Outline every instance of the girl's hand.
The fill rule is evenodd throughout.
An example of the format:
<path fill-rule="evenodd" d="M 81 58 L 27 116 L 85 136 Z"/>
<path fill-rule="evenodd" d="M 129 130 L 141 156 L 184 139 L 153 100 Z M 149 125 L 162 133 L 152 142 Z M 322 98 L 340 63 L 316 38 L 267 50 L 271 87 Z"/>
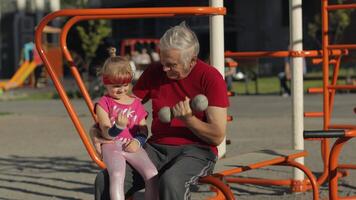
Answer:
<path fill-rule="evenodd" d="M 101 133 L 100 129 L 98 129 L 95 125 L 91 127 L 89 131 L 93 145 L 96 151 L 100 158 L 102 158 L 102 154 L 101 145 L 107 143 L 111 143 L 115 142 L 112 140 L 108 140 L 102 137 L 101 138 Z"/>
<path fill-rule="evenodd" d="M 130 113 L 131 112 L 129 108 L 125 113 L 122 111 L 119 112 L 117 117 L 115 121 L 116 124 L 123 129 L 126 128 L 129 121 L 128 116 L 127 118 L 127 113 Z"/>
<path fill-rule="evenodd" d="M 132 153 L 136 152 L 141 148 L 140 145 L 139 141 L 135 139 L 133 139 L 127 143 L 124 147 L 124 150 L 127 152 Z"/>

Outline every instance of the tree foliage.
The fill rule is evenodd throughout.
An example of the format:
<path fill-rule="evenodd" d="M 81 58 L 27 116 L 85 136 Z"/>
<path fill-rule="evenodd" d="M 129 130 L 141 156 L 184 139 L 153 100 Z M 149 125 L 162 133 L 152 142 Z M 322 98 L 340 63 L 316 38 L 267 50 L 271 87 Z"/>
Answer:
<path fill-rule="evenodd" d="M 348 9 L 350 10 L 344 9 L 346 10 L 336 10 L 328 13 L 329 19 L 329 34 L 330 42 L 333 43 L 338 43 L 342 41 L 345 29 L 350 25 L 350 21 L 351 19 L 350 17 L 353 10 Z M 322 14 L 319 13 L 315 14 L 312 22 L 308 23 L 308 35 L 311 36 L 321 47 L 321 15 Z M 343 0 L 337 0 L 338 3 L 341 4 L 343 3 Z"/>
<path fill-rule="evenodd" d="M 81 42 L 81 47 L 85 55 L 84 56 L 87 63 L 91 63 L 90 62 L 95 55 L 95 51 L 96 51 L 103 38 L 108 37 L 111 33 L 111 24 L 106 20 L 92 20 L 82 23 L 81 23 L 75 26 L 80 38 Z M 77 1 L 69 0 L 62 0 L 61 3 L 62 8 L 86 8 L 89 2 L 88 0 L 75 0 Z"/>
<path fill-rule="evenodd" d="M 95 53 L 99 45 L 103 39 L 111 34 L 111 27 L 108 21 L 106 20 L 91 20 L 84 26 L 78 26 L 76 27 L 78 32 L 81 39 L 82 47 L 85 53 L 85 57 L 88 62 L 90 62 L 95 55 Z"/>

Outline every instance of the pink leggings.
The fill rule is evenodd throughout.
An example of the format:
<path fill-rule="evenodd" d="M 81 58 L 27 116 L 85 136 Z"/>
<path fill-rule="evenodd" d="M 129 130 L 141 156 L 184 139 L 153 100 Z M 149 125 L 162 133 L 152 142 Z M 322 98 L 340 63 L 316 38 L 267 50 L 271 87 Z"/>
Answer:
<path fill-rule="evenodd" d="M 157 176 L 158 173 L 156 168 L 149 158 L 146 152 L 142 147 L 137 152 L 133 153 L 126 152 L 122 150 L 123 143 L 119 141 L 114 142 L 116 143 L 106 144 L 102 144 L 102 150 L 104 163 L 106 164 L 110 179 L 110 196 L 112 200 L 125 200 L 124 187 L 125 171 L 126 165 L 126 161 L 132 165 L 141 175 L 145 182 L 145 200 L 158 200 L 158 180 Z"/>

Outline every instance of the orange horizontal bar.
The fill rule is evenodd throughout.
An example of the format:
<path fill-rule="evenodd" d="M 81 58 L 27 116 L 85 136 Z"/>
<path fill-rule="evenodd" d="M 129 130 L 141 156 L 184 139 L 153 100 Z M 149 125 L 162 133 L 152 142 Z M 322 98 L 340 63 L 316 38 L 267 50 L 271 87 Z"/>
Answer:
<path fill-rule="evenodd" d="M 282 164 L 282 163 L 287 161 L 288 160 L 292 160 L 299 157 L 303 157 L 307 155 L 307 153 L 308 152 L 304 151 L 291 155 L 290 155 L 287 157 L 280 157 L 273 159 L 265 161 L 260 162 L 258 163 L 252 164 L 246 167 L 238 167 L 231 169 L 230 169 L 217 173 L 218 175 L 225 176 L 231 175 L 246 171 L 254 169 L 256 169 L 271 165 Z"/>
<path fill-rule="evenodd" d="M 331 89 L 340 89 L 338 90 L 345 89 L 356 89 L 356 85 L 329 85 L 328 88 Z"/>
<path fill-rule="evenodd" d="M 65 9 L 54 12 L 49 15 L 56 16 L 76 16 L 105 15 L 134 15 L 157 14 L 165 14 L 188 15 L 225 15 L 227 10 L 223 7 L 158 7 L 154 8 L 112 8 L 90 9 Z"/>
<path fill-rule="evenodd" d="M 316 65 L 322 63 L 323 59 L 322 61 L 322 58 L 313 58 L 312 60 L 312 64 Z M 333 59 L 328 62 L 331 64 L 335 64 L 338 62 L 334 59 Z"/>
<path fill-rule="evenodd" d="M 264 57 L 318 57 L 322 56 L 322 51 L 320 50 L 308 50 L 304 51 L 266 51 L 246 52 L 233 52 L 229 51 L 225 52 L 225 56 L 228 57 L 242 58 L 245 57 L 249 58 Z M 343 50 L 337 49 L 331 49 L 333 50 L 329 50 L 329 55 L 335 56 L 340 55 L 346 55 L 348 54 L 348 50 L 344 49 Z"/>
<path fill-rule="evenodd" d="M 332 44 L 334 45 L 329 45 L 328 48 L 331 49 L 356 49 L 356 44 Z"/>
<path fill-rule="evenodd" d="M 323 88 L 308 88 L 308 93 L 323 93 Z"/>
<path fill-rule="evenodd" d="M 228 96 L 235 96 L 237 94 L 235 92 L 229 91 L 227 93 Z"/>
<path fill-rule="evenodd" d="M 356 165 L 350 164 L 340 164 L 339 163 L 338 168 L 343 169 L 356 169 Z"/>
<path fill-rule="evenodd" d="M 348 137 L 356 137 L 356 126 L 353 126 L 353 128 L 349 128 L 353 130 L 347 130 L 345 134 L 347 138 Z"/>
<path fill-rule="evenodd" d="M 354 9 L 356 8 L 356 4 L 340 4 L 338 5 L 329 5 L 326 7 L 328 10 L 332 10 L 345 9 Z"/>
<path fill-rule="evenodd" d="M 344 124 L 331 124 L 327 127 L 330 129 L 356 129 L 356 125 Z M 355 132 L 355 137 L 356 135 L 356 130 Z"/>
<path fill-rule="evenodd" d="M 304 112 L 304 117 L 323 117 L 324 115 L 324 113 L 322 112 Z"/>
<path fill-rule="evenodd" d="M 238 66 L 238 63 L 235 61 L 228 61 L 227 63 L 226 61 L 226 66 L 229 67 L 234 68 Z"/>
<path fill-rule="evenodd" d="M 249 184 L 262 185 L 273 185 L 284 186 L 288 185 L 291 186 L 292 184 L 292 180 L 289 179 L 285 180 L 274 180 L 270 179 L 252 178 L 235 178 L 225 177 L 225 180 L 229 183 Z"/>

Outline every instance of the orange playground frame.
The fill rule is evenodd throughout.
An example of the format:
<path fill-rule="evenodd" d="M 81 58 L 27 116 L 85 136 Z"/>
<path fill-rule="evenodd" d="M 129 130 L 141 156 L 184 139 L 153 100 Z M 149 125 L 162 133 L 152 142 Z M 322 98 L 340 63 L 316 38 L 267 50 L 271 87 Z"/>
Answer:
<path fill-rule="evenodd" d="M 300 51 L 249 52 L 226 52 L 224 56 L 233 58 L 260 57 L 313 57 L 315 63 L 323 62 L 323 88 L 310 88 L 309 92 L 323 94 L 323 112 L 305 112 L 304 117 L 323 117 L 323 130 L 319 131 L 305 131 L 305 138 L 321 138 L 321 149 L 324 166 L 323 174 L 316 180 L 308 168 L 294 161 L 295 158 L 306 156 L 306 151 L 286 156 L 282 156 L 248 165 L 247 167 L 236 167 L 218 172 L 200 179 L 200 183 L 207 183 L 212 185 L 217 195 L 211 199 L 235 199 L 233 194 L 228 185 L 224 182 L 257 184 L 268 185 L 289 185 L 293 191 L 305 191 L 313 188 L 313 198 L 318 200 L 318 186 L 322 184 L 329 178 L 329 197 L 334 200 L 343 199 L 356 199 L 356 197 L 339 197 L 337 193 L 338 189 L 338 178 L 343 175 L 338 169 L 356 169 L 356 165 L 350 164 L 338 164 L 338 157 L 343 146 L 349 140 L 356 136 L 356 125 L 342 124 L 330 124 L 330 118 L 333 110 L 335 91 L 342 89 L 356 89 L 355 85 L 336 85 L 342 55 L 348 55 L 348 49 L 356 49 L 356 44 L 329 44 L 328 31 L 328 12 L 332 10 L 341 9 L 352 9 L 356 8 L 356 4 L 344 5 L 328 5 L 328 0 L 322 0 L 322 34 L 323 41 L 322 50 Z M 49 22 L 58 17 L 71 17 L 62 28 L 60 40 L 60 46 L 63 52 L 65 58 L 69 64 L 70 70 L 77 83 L 90 112 L 95 122 L 96 118 L 93 109 L 93 103 L 79 73 L 71 55 L 67 47 L 66 41 L 69 30 L 76 23 L 83 20 L 102 19 L 116 19 L 174 17 L 184 15 L 191 15 L 195 16 L 204 15 L 226 15 L 226 9 L 222 7 L 158 7 L 156 8 L 120 8 L 98 9 L 69 9 L 56 11 L 44 17 L 36 29 L 35 38 L 36 47 L 41 57 L 57 91 L 91 159 L 101 168 L 105 168 L 105 165 L 96 153 L 74 108 L 67 95 L 63 86 L 54 70 L 54 62 L 47 57 L 42 43 L 42 33 Z M 301 169 L 309 179 L 300 182 L 292 180 L 276 180 L 244 178 L 231 178 L 230 175 L 253 169 L 264 167 L 270 165 L 287 165 Z M 331 83 L 329 83 L 329 64 L 334 64 L 334 71 Z M 330 151 L 328 137 L 339 137 Z M 331 131 L 328 129 L 343 129 L 335 134 L 326 134 Z"/>

